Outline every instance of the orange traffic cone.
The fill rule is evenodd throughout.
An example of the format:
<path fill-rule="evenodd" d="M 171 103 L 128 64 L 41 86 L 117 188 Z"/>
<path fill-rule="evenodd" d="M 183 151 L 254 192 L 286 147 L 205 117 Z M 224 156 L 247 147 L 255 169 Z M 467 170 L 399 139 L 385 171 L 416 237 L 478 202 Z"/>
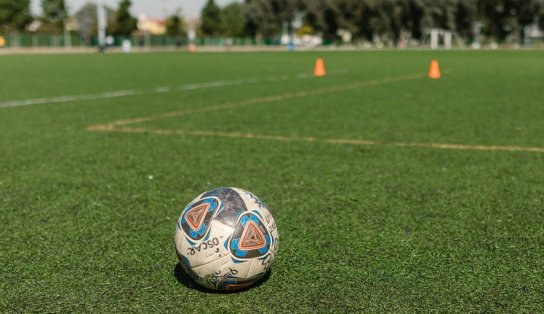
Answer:
<path fill-rule="evenodd" d="M 436 60 L 432 60 L 428 74 L 430 79 L 440 79 L 441 77 L 440 67 L 438 61 Z"/>
<path fill-rule="evenodd" d="M 319 59 L 316 59 L 314 70 L 314 76 L 317 77 L 321 77 L 325 76 L 326 73 L 323 59 L 321 58 L 317 58 Z"/>

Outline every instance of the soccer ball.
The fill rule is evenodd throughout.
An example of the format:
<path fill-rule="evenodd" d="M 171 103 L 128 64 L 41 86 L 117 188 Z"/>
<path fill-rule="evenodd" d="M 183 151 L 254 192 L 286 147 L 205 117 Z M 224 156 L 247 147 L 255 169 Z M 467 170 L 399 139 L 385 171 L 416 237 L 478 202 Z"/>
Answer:
<path fill-rule="evenodd" d="M 199 284 L 205 287 L 216 290 L 235 290 L 245 288 L 250 286 L 264 276 L 269 269 L 278 251 L 279 243 L 279 234 L 274 220 L 271 213 L 264 203 L 252 193 L 238 188 L 219 188 L 201 194 L 187 205 L 176 224 L 175 243 L 177 255 L 184 271 Z"/>

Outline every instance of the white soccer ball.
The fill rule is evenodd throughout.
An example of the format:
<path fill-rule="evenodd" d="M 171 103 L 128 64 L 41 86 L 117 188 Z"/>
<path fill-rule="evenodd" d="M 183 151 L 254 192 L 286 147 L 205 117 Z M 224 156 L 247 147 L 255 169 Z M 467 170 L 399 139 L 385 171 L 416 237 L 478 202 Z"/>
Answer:
<path fill-rule="evenodd" d="M 264 276 L 269 269 L 278 251 L 279 243 L 279 236 L 276 224 L 271 213 L 264 203 L 252 193 L 238 188 L 219 188 L 201 194 L 186 206 L 176 224 L 175 243 L 177 255 L 181 266 L 187 274 L 202 286 L 216 290 L 235 290 L 245 288 L 250 286 Z"/>

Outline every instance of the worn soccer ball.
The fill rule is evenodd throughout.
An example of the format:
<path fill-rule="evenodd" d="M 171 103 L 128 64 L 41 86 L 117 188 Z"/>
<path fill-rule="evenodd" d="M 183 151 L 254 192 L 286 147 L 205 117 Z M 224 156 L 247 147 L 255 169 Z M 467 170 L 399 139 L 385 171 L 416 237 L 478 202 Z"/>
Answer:
<path fill-rule="evenodd" d="M 235 290 L 249 287 L 265 275 L 269 269 L 278 251 L 279 243 L 279 235 L 276 224 L 270 211 L 264 203 L 252 193 L 238 188 L 219 188 L 201 194 L 186 206 L 176 224 L 175 243 L 177 255 L 181 266 L 186 273 L 202 286 L 216 290 Z"/>

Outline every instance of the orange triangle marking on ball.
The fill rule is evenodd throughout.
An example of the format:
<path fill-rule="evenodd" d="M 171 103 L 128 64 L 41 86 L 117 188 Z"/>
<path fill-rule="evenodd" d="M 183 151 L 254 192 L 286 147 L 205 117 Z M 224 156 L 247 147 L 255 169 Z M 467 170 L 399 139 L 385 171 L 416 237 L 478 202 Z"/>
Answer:
<path fill-rule="evenodd" d="M 197 206 L 191 209 L 187 212 L 186 217 L 188 223 L 191 228 L 191 229 L 196 230 L 200 229 L 200 228 L 205 216 L 206 211 L 207 212 L 209 206 L 210 205 L 205 203 Z"/>
<path fill-rule="evenodd" d="M 264 235 L 257 225 L 253 221 L 249 221 L 246 226 L 241 237 L 240 245 L 240 249 L 245 250 L 255 250 L 264 247 L 266 243 Z"/>

